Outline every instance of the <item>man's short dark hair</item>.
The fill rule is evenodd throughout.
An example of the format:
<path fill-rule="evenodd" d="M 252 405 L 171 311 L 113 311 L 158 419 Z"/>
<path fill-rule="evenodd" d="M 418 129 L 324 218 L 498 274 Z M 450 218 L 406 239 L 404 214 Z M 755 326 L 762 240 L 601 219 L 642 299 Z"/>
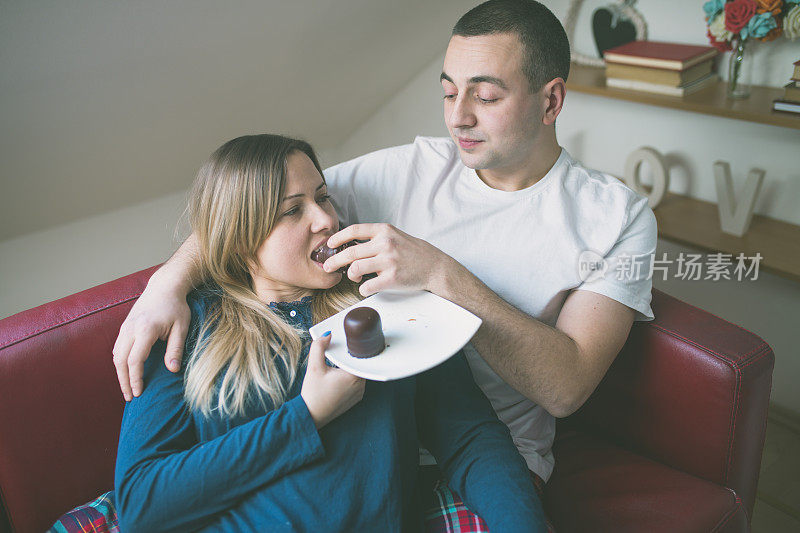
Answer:
<path fill-rule="evenodd" d="M 547 7 L 533 0 L 489 0 L 473 8 L 460 18 L 453 29 L 452 35 L 467 37 L 501 33 L 513 33 L 518 36 L 524 48 L 522 69 L 524 75 L 528 78 L 531 92 L 537 92 L 547 83 L 558 76 L 566 81 L 570 67 L 570 50 L 567 35 L 561 23 Z"/>

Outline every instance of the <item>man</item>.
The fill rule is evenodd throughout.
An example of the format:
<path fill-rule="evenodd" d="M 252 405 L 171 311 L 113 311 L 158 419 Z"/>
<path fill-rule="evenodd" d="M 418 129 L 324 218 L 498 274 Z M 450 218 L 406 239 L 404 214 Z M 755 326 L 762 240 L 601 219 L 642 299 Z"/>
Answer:
<path fill-rule="evenodd" d="M 557 144 L 555 123 L 564 102 L 569 65 L 569 46 L 563 27 L 549 10 L 534 0 L 491 0 L 469 11 L 457 22 L 447 49 L 441 79 L 444 95 L 444 118 L 452 139 L 417 138 L 413 144 L 379 151 L 330 168 L 324 175 L 346 228 L 329 238 L 331 248 L 355 239 L 367 242 L 346 249 L 324 263 L 329 272 L 349 264 L 348 277 L 357 281 L 370 272 L 378 275 L 360 285 L 364 296 L 389 288 L 425 289 L 474 312 L 484 323 L 465 349 L 474 377 L 506 425 L 532 473 L 545 482 L 552 472 L 555 419 L 573 413 L 592 393 L 626 340 L 634 319 L 651 319 L 649 265 L 656 243 L 656 223 L 647 201 L 610 176 L 584 168 Z M 125 322 L 113 353 L 125 399 L 141 392 L 142 363 L 156 338 L 168 339 L 166 365 L 176 371 L 190 315 L 184 301 L 191 285 L 192 241 L 191 237 L 155 276 Z M 600 270 L 589 277 L 581 276 L 579 261 L 588 259 Z M 635 263 L 628 273 L 607 266 Z"/>

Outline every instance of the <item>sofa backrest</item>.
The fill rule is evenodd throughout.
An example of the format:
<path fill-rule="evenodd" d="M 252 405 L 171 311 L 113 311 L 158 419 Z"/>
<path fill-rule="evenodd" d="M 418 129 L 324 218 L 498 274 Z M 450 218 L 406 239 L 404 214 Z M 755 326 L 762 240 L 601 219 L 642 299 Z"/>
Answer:
<path fill-rule="evenodd" d="M 112 359 L 112 350 L 120 325 L 156 267 L 153 267 L 4 319 L 0 323 L 0 531 L 39 532 L 47 530 L 61 514 L 113 488 L 113 475 L 120 424 L 124 405 Z"/>

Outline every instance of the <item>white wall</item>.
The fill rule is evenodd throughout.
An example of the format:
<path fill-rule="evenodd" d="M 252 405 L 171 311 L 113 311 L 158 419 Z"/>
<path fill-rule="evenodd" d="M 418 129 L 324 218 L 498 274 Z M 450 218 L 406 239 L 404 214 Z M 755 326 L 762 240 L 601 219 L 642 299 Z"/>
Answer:
<path fill-rule="evenodd" d="M 168 258 L 187 234 L 185 225 L 177 226 L 186 204 L 186 193 L 181 192 L 115 211 L 96 216 L 0 243 L 0 318 L 94 286 L 162 262 Z"/>
<path fill-rule="evenodd" d="M 469 0 L 325 0 L 261 1 L 173 0 L 165 2 L 120 2 L 100 0 L 60 1 L 0 1 L 0 242 L 186 189 L 201 161 L 217 146 L 238 135 L 268 131 L 303 136 L 320 148 L 332 148 L 439 52 L 447 38 L 446 29 Z"/>

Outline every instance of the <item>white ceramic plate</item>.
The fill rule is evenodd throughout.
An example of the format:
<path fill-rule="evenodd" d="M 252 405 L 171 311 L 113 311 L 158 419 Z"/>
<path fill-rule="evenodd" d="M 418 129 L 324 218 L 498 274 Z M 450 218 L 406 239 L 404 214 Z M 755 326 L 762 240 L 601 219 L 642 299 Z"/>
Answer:
<path fill-rule="evenodd" d="M 457 353 L 473 336 L 482 322 L 480 318 L 447 300 L 426 291 L 384 291 L 371 296 L 311 327 L 309 331 L 313 339 L 317 339 L 327 331 L 331 330 L 332 340 L 325 354 L 331 362 L 350 373 L 370 380 L 389 381 L 415 375 L 438 365 Z M 387 346 L 382 353 L 374 357 L 365 359 L 356 358 L 348 354 L 343 326 L 344 317 L 351 309 L 363 306 L 371 307 L 379 313 Z"/>

